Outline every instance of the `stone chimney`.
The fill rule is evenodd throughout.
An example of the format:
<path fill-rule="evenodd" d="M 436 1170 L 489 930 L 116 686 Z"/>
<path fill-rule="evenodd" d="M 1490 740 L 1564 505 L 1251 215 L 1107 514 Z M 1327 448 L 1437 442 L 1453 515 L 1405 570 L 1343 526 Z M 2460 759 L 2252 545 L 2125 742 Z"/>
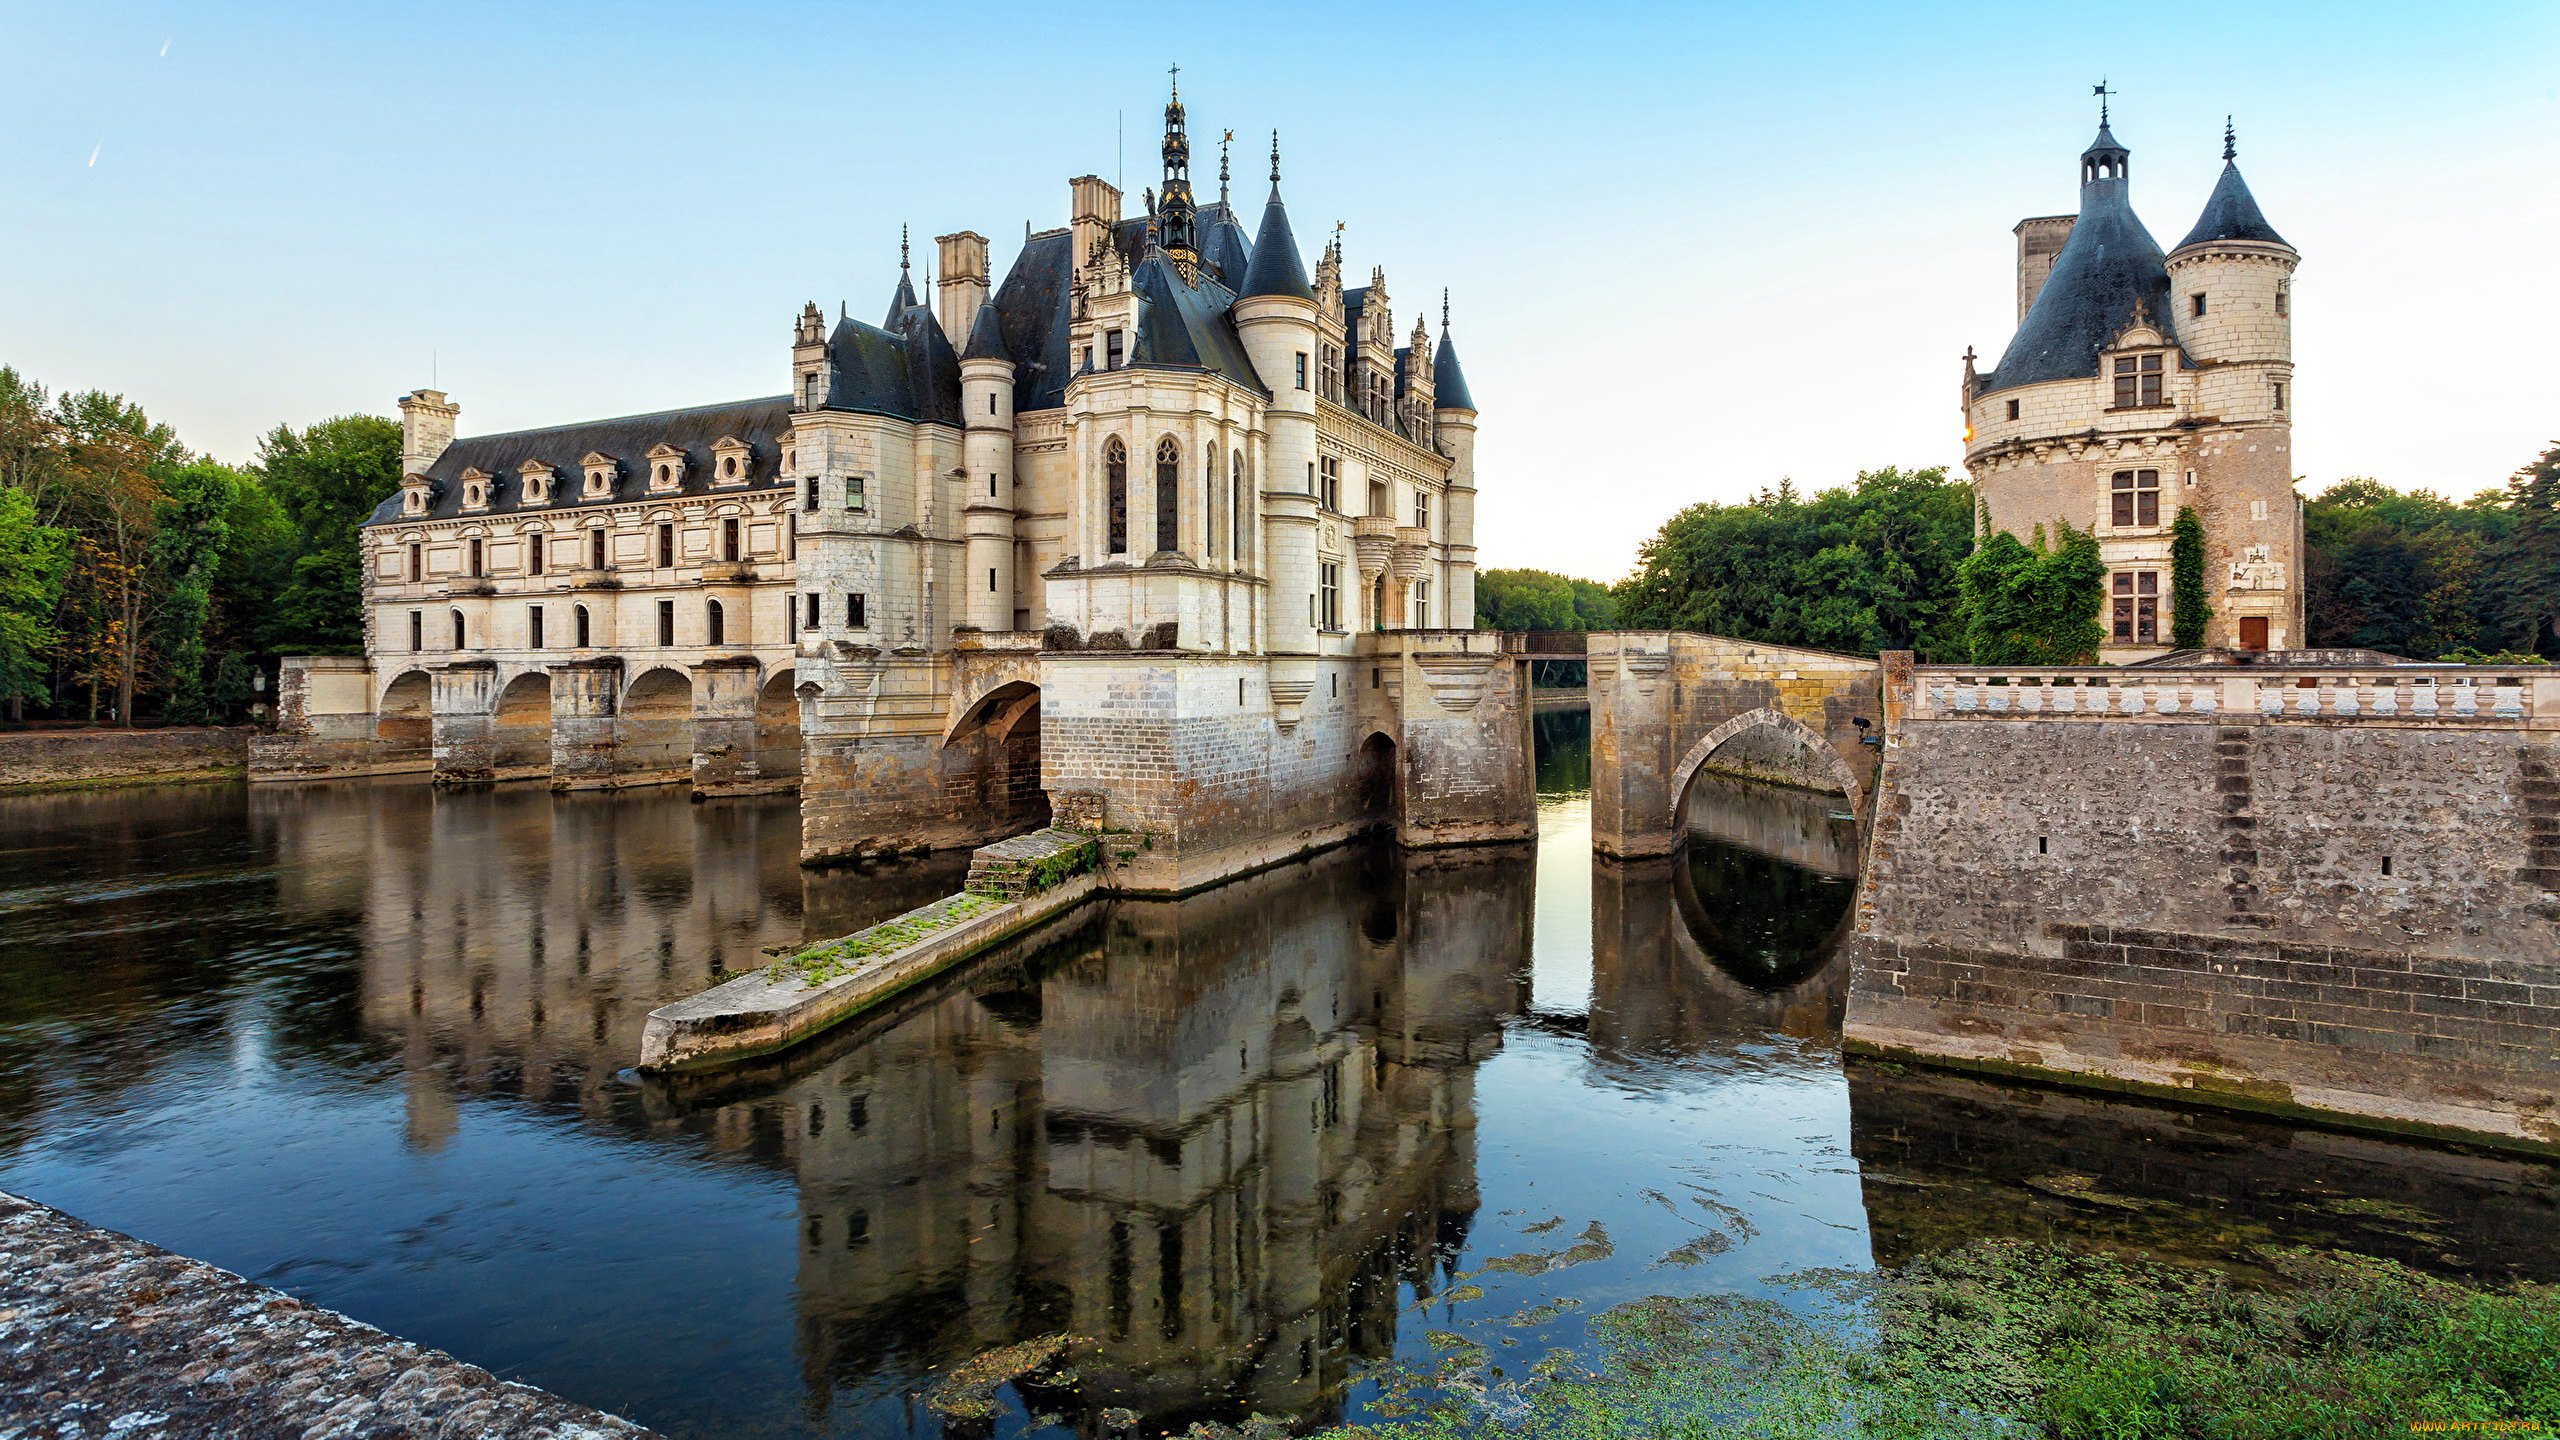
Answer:
<path fill-rule="evenodd" d="M 400 399 L 399 407 L 402 413 L 402 446 L 401 461 L 403 474 L 424 474 L 450 445 L 454 439 L 459 406 L 448 402 L 445 392 L 431 389 L 419 389 Z"/>
<path fill-rule="evenodd" d="M 1121 215 L 1121 191 L 1095 176 L 1087 175 L 1071 180 L 1072 247 L 1071 264 L 1078 281 L 1091 261 L 1098 245 L 1109 238 Z"/>
<path fill-rule="evenodd" d="M 987 301 L 989 289 L 988 240 L 969 230 L 937 237 L 939 281 L 937 299 L 940 323 L 954 347 L 965 347 L 979 308 Z"/>
<path fill-rule="evenodd" d="M 2019 222 L 2012 232 L 2018 237 L 2018 319 L 2023 322 L 2069 236 L 2076 221 L 2076 215 L 2030 217 Z"/>

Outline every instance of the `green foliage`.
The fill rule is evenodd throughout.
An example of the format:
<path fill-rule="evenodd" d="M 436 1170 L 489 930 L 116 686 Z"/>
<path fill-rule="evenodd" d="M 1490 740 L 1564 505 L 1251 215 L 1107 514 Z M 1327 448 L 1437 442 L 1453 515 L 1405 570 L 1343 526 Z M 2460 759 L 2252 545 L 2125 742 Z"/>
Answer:
<path fill-rule="evenodd" d="M 34 501 L 23 491 L 0 489 L 0 699 L 43 699 L 44 652 L 59 638 L 53 620 L 71 564 L 71 536 L 67 531 L 37 524 Z"/>
<path fill-rule="evenodd" d="M 1386 1421 L 1334 1432 L 1338 1436 L 1614 1440 L 1620 1437 L 1866 1437 L 1913 1440 L 2024 1433 L 2079 1440 L 2297 1440 L 2406 1434 L 2412 1423 L 2546 1418 L 2560 1408 L 2560 1288 L 2528 1285 L 2486 1291 L 2430 1278 L 2387 1261 L 2301 1251 L 2260 1252 L 2279 1282 L 2273 1290 L 2241 1291 L 2219 1274 L 2029 1242 L 1986 1241 L 1887 1272 L 1800 1275 L 1793 1302 L 1714 1295 L 1642 1299 L 1594 1318 L 1595 1369 L 1556 1351 L 1515 1378 L 1492 1369 L 1489 1350 L 1453 1332 L 1436 1337 L 1438 1360 L 1384 1371 L 1375 1409 Z"/>
<path fill-rule="evenodd" d="M 210 700 L 206 658 L 214 601 L 214 587 L 228 541 L 228 523 L 239 481 L 236 473 L 214 461 L 198 460 L 177 469 L 163 482 L 148 552 L 151 640 L 169 687 L 166 717 L 185 723 L 201 723 L 215 718 Z"/>
<path fill-rule="evenodd" d="M 2439 662 L 2481 666 L 2544 665 L 2554 663 L 2541 655 L 2517 651 L 2486 651 L 2464 648 L 2435 657 Z"/>
<path fill-rule="evenodd" d="M 300 431 L 281 425 L 263 440 L 258 470 L 265 488 L 300 539 L 266 641 L 274 650 L 306 653 L 357 653 L 362 645 L 360 526 L 374 508 L 398 489 L 401 433 L 397 421 L 353 414 L 322 421 Z"/>
<path fill-rule="evenodd" d="M 2180 506 L 2172 527 L 2171 564 L 2171 596 L 2172 644 L 2179 649 L 2203 648 L 2207 637 L 2207 627 L 2212 616 L 2205 579 L 2205 535 L 2201 520 L 2192 506 Z"/>
<path fill-rule="evenodd" d="M 1938 468 L 1908 471 L 1890 468 L 1859 475 L 1853 484 L 1802 498 L 1787 481 L 1740 504 L 1698 503 L 1678 513 L 1642 548 L 1638 572 L 1617 587 L 1618 625 L 1629 628 L 1691 629 L 1738 638 L 1863 654 L 1913 648 L 1924 661 L 1962 658 L 1963 625 L 1955 610 L 1956 569 L 1973 544 L 1974 492 Z"/>
<path fill-rule="evenodd" d="M 2355 647 L 2420 657 L 2468 647 L 2532 646 L 2532 622 L 2510 612 L 2509 597 L 2530 591 L 2514 539 L 2518 515 L 2507 493 L 2486 490 L 2460 505 L 2426 490 L 2399 493 L 2374 480 L 2357 478 L 2338 482 L 2304 504 L 2307 644 L 2317 647 Z"/>
<path fill-rule="evenodd" d="M 1968 660 L 1981 665 L 2054 665 L 2088 663 L 2105 634 L 2096 617 L 2103 603 L 2106 569 L 2093 535 L 2057 521 L 2058 543 L 2048 549 L 2040 529 L 2030 547 L 2006 532 L 1996 532 L 1958 566 L 1958 594 Z"/>
<path fill-rule="evenodd" d="M 1007 903 L 999 898 L 964 891 L 834 941 L 812 945 L 763 971 L 771 979 L 799 978 L 805 988 L 815 988 L 855 971 L 862 960 L 903 950 Z"/>
<path fill-rule="evenodd" d="M 2512 646 L 2560 658 L 2560 444 L 2556 444 L 2510 478 L 2504 502 L 2512 526 L 2499 558 L 2495 605 L 2503 635 Z"/>
<path fill-rule="evenodd" d="M 1480 571 L 1476 578 L 1476 623 L 1479 628 L 1506 630 L 1550 630 L 1565 631 L 1607 629 L 1613 626 L 1616 604 L 1608 588 L 1600 583 L 1543 570 L 1498 568 Z"/>

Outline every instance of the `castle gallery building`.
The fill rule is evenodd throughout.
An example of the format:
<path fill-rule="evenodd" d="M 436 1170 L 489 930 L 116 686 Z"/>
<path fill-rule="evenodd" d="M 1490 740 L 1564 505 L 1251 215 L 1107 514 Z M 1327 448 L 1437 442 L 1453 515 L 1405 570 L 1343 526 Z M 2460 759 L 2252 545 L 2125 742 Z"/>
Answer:
<path fill-rule="evenodd" d="M 940 237 L 934 303 L 921 302 L 904 268 L 879 324 L 805 308 L 791 327 L 786 395 L 537 430 L 456 438 L 457 405 L 430 389 L 403 399 L 404 483 L 366 523 L 367 656 L 289 667 L 282 730 L 259 773 L 281 775 L 429 768 L 451 782 L 546 777 L 559 789 L 687 781 L 703 796 L 798 787 L 810 858 L 972 844 L 1037 824 L 1057 794 L 1149 838 L 1132 883 L 1176 889 L 1392 819 L 1409 844 L 1531 833 L 1517 667 L 1473 629 L 1473 405 L 1443 318 L 1436 350 L 1418 313 L 1401 334 L 1382 272 L 1346 291 L 1336 243 L 1308 277 L 1281 198 L 1276 138 L 1270 195 L 1251 235 L 1227 199 L 1195 201 L 1179 95 L 1167 106 L 1162 191 L 1128 216 L 1119 190 L 1090 175 L 1069 182 L 1070 223 L 1032 236 L 992 291 L 987 239 L 967 230 Z"/>
<path fill-rule="evenodd" d="M 2109 570 L 2101 658 L 2114 663 L 2166 653 L 2170 647 L 2170 529 L 2181 507 L 2194 507 L 2204 529 L 2211 616 L 2207 647 L 2279 650 L 2303 645 L 2302 510 L 2291 472 L 2291 278 L 2300 256 L 2267 222 L 2238 171 L 2227 133 L 2222 174 L 2193 229 L 2165 257 L 2129 202 L 2129 156 L 2103 120 L 2097 138 L 2081 157 L 2079 213 L 2021 220 L 2018 235 L 2019 328 L 1993 371 L 1978 372 L 1968 351 L 1963 389 L 1970 470 L 1980 498 L 1983 531 L 2054 535 L 2057 521 L 2094 532 Z"/>

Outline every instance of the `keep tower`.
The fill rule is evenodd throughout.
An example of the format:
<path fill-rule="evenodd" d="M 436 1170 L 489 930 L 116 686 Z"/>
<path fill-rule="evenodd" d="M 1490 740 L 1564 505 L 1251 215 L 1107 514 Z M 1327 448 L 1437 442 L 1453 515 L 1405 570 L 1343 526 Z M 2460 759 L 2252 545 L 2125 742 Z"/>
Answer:
<path fill-rule="evenodd" d="M 1978 372 L 1968 351 L 1962 392 L 1982 531 L 2054 535 L 2057 522 L 2094 531 L 2108 566 L 2101 658 L 2117 663 L 2167 653 L 2172 639 L 2170 531 L 2181 508 L 2193 508 L 2206 531 L 2207 647 L 2280 650 L 2302 644 L 2301 506 L 2291 484 L 2290 419 L 2294 402 L 2290 333 L 2293 273 L 2300 254 L 2270 226 L 2237 168 L 2232 134 L 2226 126 L 2223 170 L 2199 220 L 2165 256 L 2131 206 L 2131 155 L 2103 117 L 2098 137 L 2081 155 L 2079 212 L 2021 222 L 2044 243 L 2020 246 L 2021 325 L 1993 371 Z"/>

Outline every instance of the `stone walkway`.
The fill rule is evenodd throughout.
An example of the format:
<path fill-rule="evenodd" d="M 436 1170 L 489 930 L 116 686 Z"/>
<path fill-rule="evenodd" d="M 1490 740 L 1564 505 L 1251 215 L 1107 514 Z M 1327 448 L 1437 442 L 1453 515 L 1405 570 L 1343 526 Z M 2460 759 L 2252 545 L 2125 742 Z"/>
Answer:
<path fill-rule="evenodd" d="M 14 1196 L 0 1193 L 0 1440 L 430 1440 L 644 1440 L 655 1432 L 519 1384 L 241 1278 Z"/>

